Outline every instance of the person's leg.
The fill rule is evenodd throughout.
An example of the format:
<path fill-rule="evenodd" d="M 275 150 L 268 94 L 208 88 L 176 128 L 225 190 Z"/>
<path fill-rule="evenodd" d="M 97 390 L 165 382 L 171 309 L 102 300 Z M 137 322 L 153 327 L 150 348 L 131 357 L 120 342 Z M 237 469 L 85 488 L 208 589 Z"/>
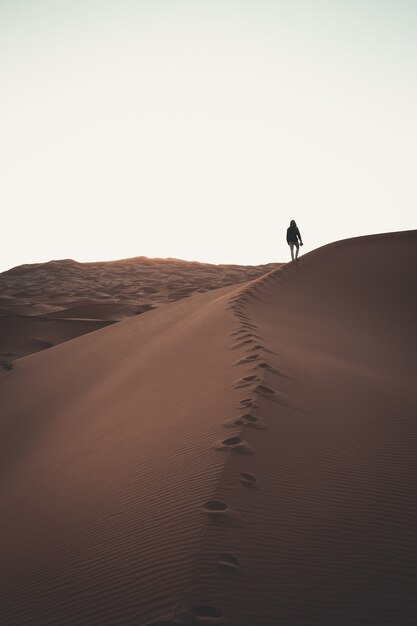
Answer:
<path fill-rule="evenodd" d="M 294 243 L 290 242 L 289 244 L 291 253 L 291 258 L 293 262 L 294 259 Z"/>
<path fill-rule="evenodd" d="M 295 257 L 296 259 L 298 258 L 299 250 L 299 243 L 297 242 L 295 243 L 296 251 Z"/>

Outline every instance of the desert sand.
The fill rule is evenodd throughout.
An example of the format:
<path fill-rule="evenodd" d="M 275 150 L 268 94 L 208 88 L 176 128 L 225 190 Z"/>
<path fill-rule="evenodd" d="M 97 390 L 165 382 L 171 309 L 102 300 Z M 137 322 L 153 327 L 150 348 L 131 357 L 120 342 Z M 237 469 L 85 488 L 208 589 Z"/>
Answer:
<path fill-rule="evenodd" d="M 62 342 L 171 302 L 199 293 L 252 279 L 280 266 L 276 263 L 257 266 L 215 265 L 171 259 L 149 259 L 144 256 L 117 261 L 90 263 L 79 263 L 70 259 L 20 266 L 0 274 L 0 361 L 8 361 L 57 345 Z"/>
<path fill-rule="evenodd" d="M 408 625 L 416 624 L 417 502 L 416 292 L 417 230 L 345 240 L 326 246 L 249 281 L 198 293 L 16 360 L 13 370 L 0 372 L 1 622 L 8 625 L 104 624 L 161 625 L 227 624 L 231 626 Z"/>

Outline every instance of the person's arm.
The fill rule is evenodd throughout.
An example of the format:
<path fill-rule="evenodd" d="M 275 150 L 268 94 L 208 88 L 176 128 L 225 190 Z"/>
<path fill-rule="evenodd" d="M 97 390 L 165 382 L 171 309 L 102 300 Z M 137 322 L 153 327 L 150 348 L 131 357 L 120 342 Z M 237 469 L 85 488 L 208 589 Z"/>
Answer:
<path fill-rule="evenodd" d="M 302 239 L 301 236 L 299 229 L 297 227 L 297 232 L 298 238 L 300 242 L 301 245 L 303 245 Z"/>

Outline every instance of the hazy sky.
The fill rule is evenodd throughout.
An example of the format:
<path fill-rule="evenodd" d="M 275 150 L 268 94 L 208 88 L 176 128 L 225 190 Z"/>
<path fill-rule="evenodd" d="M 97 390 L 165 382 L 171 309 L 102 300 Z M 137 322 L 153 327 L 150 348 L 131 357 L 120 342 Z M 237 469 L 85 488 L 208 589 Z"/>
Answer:
<path fill-rule="evenodd" d="M 298 221 L 307 251 L 334 240 L 362 234 L 417 228 L 417 1 L 409 0 L 0 0 L 0 205 L 2 226 L 0 271 L 18 264 L 70 257 L 80 261 L 112 259 L 143 255 L 215 262 L 255 264 L 289 259 L 284 233 L 290 219 Z"/>

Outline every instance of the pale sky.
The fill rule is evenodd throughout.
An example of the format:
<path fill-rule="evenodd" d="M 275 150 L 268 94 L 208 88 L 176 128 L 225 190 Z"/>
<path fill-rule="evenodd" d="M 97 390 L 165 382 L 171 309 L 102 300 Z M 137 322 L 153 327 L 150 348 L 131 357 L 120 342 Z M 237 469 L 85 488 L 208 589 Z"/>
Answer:
<path fill-rule="evenodd" d="M 407 0 L 0 0 L 0 203 L 2 230 L 0 272 L 16 265 L 65 258 L 87 261 L 116 259 L 143 255 L 222 263 L 258 264 L 289 259 L 284 233 L 291 219 L 296 219 L 304 238 L 303 253 L 332 241 L 358 235 L 417 228 L 417 1 Z"/>

